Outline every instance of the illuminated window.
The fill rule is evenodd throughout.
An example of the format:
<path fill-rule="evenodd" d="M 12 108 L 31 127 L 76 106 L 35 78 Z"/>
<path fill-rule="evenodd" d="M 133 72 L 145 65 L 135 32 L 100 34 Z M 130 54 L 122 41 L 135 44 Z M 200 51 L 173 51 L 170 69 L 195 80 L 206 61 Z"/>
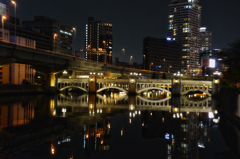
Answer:
<path fill-rule="evenodd" d="M 173 20 L 169 20 L 170 23 L 174 21 Z"/>
<path fill-rule="evenodd" d="M 189 47 L 189 44 L 183 44 L 184 47 Z"/>
<path fill-rule="evenodd" d="M 173 18 L 175 16 L 173 15 L 169 15 L 169 18 Z"/>
<path fill-rule="evenodd" d="M 174 8 L 174 12 L 177 12 L 177 8 Z"/>

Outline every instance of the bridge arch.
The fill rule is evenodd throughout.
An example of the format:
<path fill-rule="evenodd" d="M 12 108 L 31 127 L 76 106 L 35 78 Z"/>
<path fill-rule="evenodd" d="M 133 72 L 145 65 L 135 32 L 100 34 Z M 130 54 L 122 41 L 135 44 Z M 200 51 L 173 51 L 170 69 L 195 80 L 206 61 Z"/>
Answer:
<path fill-rule="evenodd" d="M 139 93 L 149 90 L 153 90 L 153 89 L 157 90 L 161 90 L 167 92 L 167 93 L 171 93 L 171 92 L 167 90 L 160 87 L 148 87 L 137 91 L 137 93 Z"/>
<path fill-rule="evenodd" d="M 77 86 L 67 86 L 65 87 L 64 87 L 58 90 L 61 91 L 62 91 L 69 88 L 77 88 L 82 90 L 86 92 L 87 92 L 89 91 L 81 87 Z"/>
<path fill-rule="evenodd" d="M 106 89 L 115 89 L 120 90 L 124 92 L 128 92 L 128 91 L 122 88 L 114 86 L 107 86 L 109 87 L 104 87 L 96 91 L 96 92 L 100 92 Z"/>

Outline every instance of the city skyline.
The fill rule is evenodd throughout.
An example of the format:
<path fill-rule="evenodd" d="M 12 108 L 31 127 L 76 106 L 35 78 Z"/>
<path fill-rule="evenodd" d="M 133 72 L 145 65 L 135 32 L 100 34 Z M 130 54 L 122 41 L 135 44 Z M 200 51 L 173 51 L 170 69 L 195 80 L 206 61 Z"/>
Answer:
<path fill-rule="evenodd" d="M 64 1 L 37 1 L 23 0 L 20 2 L 17 1 L 17 15 L 22 21 L 27 20 L 32 20 L 34 16 L 40 15 L 47 16 L 74 27 L 77 29 L 77 49 L 84 48 L 85 25 L 88 17 L 92 16 L 96 19 L 100 19 L 104 22 L 108 22 L 113 24 L 113 35 L 114 39 L 113 52 L 113 62 L 115 57 L 119 57 L 121 62 L 123 59 L 122 47 L 125 49 L 125 61 L 130 62 L 128 57 L 133 56 L 133 62 L 142 63 L 143 44 L 143 40 L 145 37 L 166 38 L 168 33 L 168 6 L 171 2 L 171 0 L 165 1 L 158 1 L 154 0 L 147 2 L 140 0 L 136 3 L 134 2 L 122 1 L 118 4 L 117 2 L 113 1 L 98 2 L 93 0 L 88 2 L 85 1 L 79 2 L 73 0 L 66 4 Z M 214 0 L 210 2 L 206 0 L 200 0 L 199 4 L 202 6 L 202 19 L 201 26 L 206 27 L 209 31 L 213 32 L 213 49 L 218 48 L 224 48 L 228 46 L 227 44 L 239 38 L 239 33 L 235 31 L 240 27 L 240 22 L 234 19 L 234 15 L 240 15 L 240 12 L 237 8 L 240 4 L 239 0 L 233 0 L 226 2 L 221 2 Z M 14 6 L 10 5 L 10 15 L 14 17 Z"/>

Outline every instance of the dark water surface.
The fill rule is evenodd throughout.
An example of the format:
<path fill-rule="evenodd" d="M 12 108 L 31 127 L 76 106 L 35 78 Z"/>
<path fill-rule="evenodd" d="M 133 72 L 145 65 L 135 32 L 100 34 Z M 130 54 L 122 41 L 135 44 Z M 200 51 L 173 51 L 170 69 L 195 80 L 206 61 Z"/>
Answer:
<path fill-rule="evenodd" d="M 147 92 L 139 96 L 129 96 L 119 93 L 112 93 L 108 95 L 92 95 L 86 94 L 78 95 L 72 94 L 47 96 L 43 95 L 35 96 L 23 96 L 5 97 L 0 99 L 0 158 L 27 159 L 33 158 L 40 159 L 57 158 L 55 159 L 86 158 L 108 158 L 112 159 L 129 158 L 156 158 L 171 159 L 186 158 L 201 158 L 205 159 L 212 158 L 239 158 L 240 140 L 240 134 L 238 129 L 230 123 L 219 112 L 214 100 L 200 97 L 192 98 L 186 97 L 172 98 L 157 92 L 151 93 Z"/>

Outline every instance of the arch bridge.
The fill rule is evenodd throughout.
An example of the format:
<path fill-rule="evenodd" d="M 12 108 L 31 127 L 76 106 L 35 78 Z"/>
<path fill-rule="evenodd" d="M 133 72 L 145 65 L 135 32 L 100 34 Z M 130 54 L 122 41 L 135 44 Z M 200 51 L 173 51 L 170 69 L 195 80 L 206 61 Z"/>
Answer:
<path fill-rule="evenodd" d="M 138 94 L 145 91 L 152 90 L 157 90 L 162 91 L 168 94 L 167 97 L 171 94 L 184 95 L 188 94 L 190 92 L 194 92 L 199 91 L 203 93 L 205 93 L 209 96 L 217 92 L 218 88 L 219 80 L 209 81 L 186 80 L 183 80 L 179 78 L 177 79 L 130 79 L 98 79 L 94 76 L 90 76 L 89 78 L 83 79 L 73 79 L 61 78 L 57 79 L 57 87 L 59 91 L 63 91 L 63 90 L 72 88 L 76 88 L 80 89 L 85 92 L 93 92 L 98 93 L 105 90 L 110 89 L 115 89 L 124 92 L 132 94 Z"/>

